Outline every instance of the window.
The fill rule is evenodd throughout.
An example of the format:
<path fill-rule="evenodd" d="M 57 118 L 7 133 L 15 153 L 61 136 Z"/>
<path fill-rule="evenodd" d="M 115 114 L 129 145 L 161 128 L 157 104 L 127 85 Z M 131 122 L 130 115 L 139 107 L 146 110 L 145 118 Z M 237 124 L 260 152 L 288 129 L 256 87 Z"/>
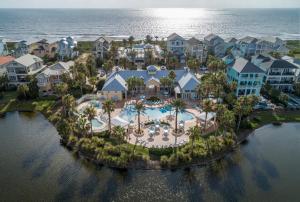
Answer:
<path fill-rule="evenodd" d="M 9 76 L 9 80 L 12 81 L 16 81 L 16 77 L 14 76 Z"/>

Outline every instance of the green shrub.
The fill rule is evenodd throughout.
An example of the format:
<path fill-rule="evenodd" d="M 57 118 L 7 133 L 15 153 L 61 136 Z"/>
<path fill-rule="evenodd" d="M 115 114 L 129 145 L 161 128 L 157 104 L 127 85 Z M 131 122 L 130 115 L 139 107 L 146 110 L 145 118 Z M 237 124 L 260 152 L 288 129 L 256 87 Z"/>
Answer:
<path fill-rule="evenodd" d="M 149 154 L 151 155 L 160 156 L 164 155 L 169 156 L 173 153 L 173 148 L 149 148 Z"/>
<path fill-rule="evenodd" d="M 153 102 L 160 101 L 160 98 L 159 98 L 155 96 L 152 96 L 146 100 Z"/>
<path fill-rule="evenodd" d="M 160 162 L 161 166 L 166 167 L 168 166 L 169 160 L 167 156 L 163 155 L 160 157 Z"/>

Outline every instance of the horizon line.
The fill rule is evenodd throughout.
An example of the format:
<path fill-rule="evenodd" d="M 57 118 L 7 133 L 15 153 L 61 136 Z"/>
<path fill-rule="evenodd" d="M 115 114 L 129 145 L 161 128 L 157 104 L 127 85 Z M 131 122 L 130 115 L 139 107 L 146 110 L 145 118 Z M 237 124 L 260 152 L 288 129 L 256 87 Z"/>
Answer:
<path fill-rule="evenodd" d="M 83 8 L 77 7 L 0 7 L 0 9 L 179 9 L 177 8 L 186 9 L 300 9 L 300 7 L 81 7 Z"/>

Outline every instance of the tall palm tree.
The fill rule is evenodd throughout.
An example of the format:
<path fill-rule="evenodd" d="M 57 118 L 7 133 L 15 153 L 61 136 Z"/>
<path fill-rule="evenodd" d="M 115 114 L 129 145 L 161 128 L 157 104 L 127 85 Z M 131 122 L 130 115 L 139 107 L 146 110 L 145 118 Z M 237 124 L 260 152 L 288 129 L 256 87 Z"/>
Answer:
<path fill-rule="evenodd" d="M 138 119 L 138 134 L 140 134 L 140 116 L 143 111 L 144 113 L 145 108 L 144 104 L 141 102 L 137 102 L 135 105 L 135 110 L 137 111 Z"/>
<path fill-rule="evenodd" d="M 177 134 L 178 124 L 178 113 L 185 108 L 185 104 L 186 106 L 185 102 L 184 102 L 180 99 L 176 99 L 172 101 L 171 104 L 172 107 L 175 108 L 175 131 Z"/>
<path fill-rule="evenodd" d="M 123 127 L 119 126 L 115 126 L 112 130 L 114 132 L 112 132 L 114 136 L 118 138 L 118 139 L 123 141 L 126 133 L 125 134 L 125 129 Z"/>
<path fill-rule="evenodd" d="M 213 111 L 214 109 L 214 105 L 213 101 L 212 101 L 208 99 L 204 99 L 202 103 L 202 107 L 204 112 L 205 112 L 205 118 L 204 131 L 206 131 L 207 119 L 208 113 Z"/>
<path fill-rule="evenodd" d="M 188 134 L 191 139 L 191 143 L 192 145 L 191 150 L 191 154 L 193 157 L 194 143 L 194 142 L 197 136 L 200 136 L 201 132 L 201 131 L 200 127 L 196 125 L 197 126 L 192 127 L 188 130 Z"/>
<path fill-rule="evenodd" d="M 75 99 L 72 95 L 68 94 L 62 97 L 62 103 L 64 115 L 66 117 L 70 117 L 71 113 L 75 111 L 75 107 L 76 103 L 75 104 Z"/>
<path fill-rule="evenodd" d="M 111 114 L 114 110 L 114 102 L 111 100 L 107 100 L 103 103 L 102 107 L 104 111 L 104 113 L 107 113 L 108 115 L 108 120 L 109 132 L 111 132 Z"/>
<path fill-rule="evenodd" d="M 58 95 L 62 98 L 64 94 L 65 95 L 68 91 L 68 85 L 65 83 L 62 83 L 55 85 L 55 90 Z"/>
<path fill-rule="evenodd" d="M 89 120 L 91 128 L 91 135 L 93 135 L 93 131 L 92 127 L 93 129 L 92 120 L 97 116 L 97 112 L 95 108 L 96 107 L 90 106 L 89 106 L 86 108 L 85 109 L 83 113 L 87 118 Z"/>
<path fill-rule="evenodd" d="M 247 116 L 248 115 L 252 112 L 253 108 L 256 104 L 258 100 L 257 96 L 251 95 L 249 96 L 240 96 L 237 100 L 234 107 L 234 111 L 237 117 L 238 117 L 236 131 L 237 133 L 239 130 L 241 121 L 243 116 Z"/>
<path fill-rule="evenodd" d="M 220 103 L 217 107 L 216 113 L 219 131 L 220 131 L 222 136 L 227 132 L 233 129 L 235 124 L 235 115 L 233 111 L 228 110 L 228 109 L 225 105 L 221 104 Z"/>
<path fill-rule="evenodd" d="M 91 84 L 93 88 L 93 92 L 97 83 L 97 77 L 90 77 L 89 80 L 90 86 Z"/>
<path fill-rule="evenodd" d="M 18 89 L 18 93 L 21 94 L 24 99 L 26 99 L 29 92 L 29 86 L 28 88 L 27 84 L 22 84 L 20 85 L 19 85 Z"/>
<path fill-rule="evenodd" d="M 89 131 L 91 126 L 90 127 L 87 123 L 87 120 L 85 116 L 83 115 L 81 115 L 76 122 L 77 122 L 76 126 L 78 131 L 79 129 L 79 132 L 83 134 L 83 136 L 86 136 L 87 132 Z"/>

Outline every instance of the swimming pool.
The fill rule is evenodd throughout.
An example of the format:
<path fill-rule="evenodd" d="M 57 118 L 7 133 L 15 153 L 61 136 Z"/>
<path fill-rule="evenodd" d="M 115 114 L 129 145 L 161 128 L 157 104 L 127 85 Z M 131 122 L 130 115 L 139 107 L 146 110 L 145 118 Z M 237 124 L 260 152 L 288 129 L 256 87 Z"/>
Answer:
<path fill-rule="evenodd" d="M 151 108 L 149 107 L 145 108 L 143 115 L 147 117 L 149 117 L 150 120 L 156 119 L 160 119 L 166 116 L 171 114 L 173 115 L 176 113 L 175 112 L 170 105 L 166 105 L 166 106 L 158 108 L 159 107 Z M 126 105 L 128 106 L 124 107 L 119 116 L 123 119 L 127 121 L 129 121 L 134 120 L 137 113 L 135 109 L 134 105 Z M 181 121 L 186 121 L 191 120 L 195 118 L 193 114 L 190 113 L 185 111 L 182 111 L 178 113 L 178 120 Z"/>
<path fill-rule="evenodd" d="M 99 128 L 103 126 L 103 123 L 96 119 L 93 119 L 92 122 L 93 130 L 95 128 Z"/>

